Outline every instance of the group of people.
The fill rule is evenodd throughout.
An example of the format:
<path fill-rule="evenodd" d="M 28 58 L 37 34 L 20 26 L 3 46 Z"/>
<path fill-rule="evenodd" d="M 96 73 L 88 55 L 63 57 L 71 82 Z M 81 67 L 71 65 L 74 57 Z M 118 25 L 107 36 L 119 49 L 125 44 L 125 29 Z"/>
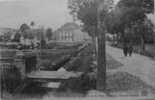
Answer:
<path fill-rule="evenodd" d="M 132 43 L 124 43 L 123 50 L 124 56 L 129 56 L 127 55 L 132 56 L 133 51 L 133 47 Z"/>

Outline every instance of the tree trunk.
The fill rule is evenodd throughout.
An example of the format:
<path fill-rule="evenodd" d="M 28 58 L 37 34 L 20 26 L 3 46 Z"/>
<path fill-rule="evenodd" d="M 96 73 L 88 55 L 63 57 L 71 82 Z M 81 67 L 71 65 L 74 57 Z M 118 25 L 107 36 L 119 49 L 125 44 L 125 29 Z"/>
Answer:
<path fill-rule="evenodd" d="M 101 22 L 101 13 L 103 10 L 105 6 L 103 6 L 104 0 L 98 0 L 98 4 L 97 15 L 98 24 L 97 27 L 98 31 L 97 29 L 98 46 L 97 59 L 97 65 L 98 63 L 97 68 L 97 90 L 102 91 L 106 91 L 106 54 L 105 39 L 105 26 L 104 22 Z"/>
<path fill-rule="evenodd" d="M 106 51 L 105 42 L 105 38 L 104 33 L 103 33 L 99 35 L 98 38 L 98 45 L 97 60 L 98 65 L 97 70 L 98 68 L 97 77 L 97 89 L 101 91 L 105 91 L 106 89 Z"/>

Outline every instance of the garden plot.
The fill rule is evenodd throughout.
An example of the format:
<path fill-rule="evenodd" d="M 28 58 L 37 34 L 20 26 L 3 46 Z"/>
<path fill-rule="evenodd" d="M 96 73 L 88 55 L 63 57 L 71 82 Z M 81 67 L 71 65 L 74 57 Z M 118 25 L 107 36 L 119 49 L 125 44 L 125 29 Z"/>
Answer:
<path fill-rule="evenodd" d="M 77 44 L 79 45 L 64 46 L 65 45 L 61 46 L 59 45 L 58 47 L 54 47 L 58 49 L 49 50 L 51 49 L 48 50 L 45 50 L 40 53 L 39 58 L 40 58 L 39 60 L 40 66 L 41 66 L 43 70 L 57 70 L 62 66 L 66 64 L 71 58 L 71 55 L 75 53 L 81 45 L 82 44 Z"/>

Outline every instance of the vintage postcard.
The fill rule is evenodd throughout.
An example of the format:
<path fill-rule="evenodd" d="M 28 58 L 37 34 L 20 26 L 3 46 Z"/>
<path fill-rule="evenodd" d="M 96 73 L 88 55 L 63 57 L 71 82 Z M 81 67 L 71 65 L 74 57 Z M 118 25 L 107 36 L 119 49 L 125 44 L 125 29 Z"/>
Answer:
<path fill-rule="evenodd" d="M 154 0 L 0 0 L 0 100 L 69 100 L 92 100 L 96 99 L 100 100 L 155 100 L 155 15 Z"/>

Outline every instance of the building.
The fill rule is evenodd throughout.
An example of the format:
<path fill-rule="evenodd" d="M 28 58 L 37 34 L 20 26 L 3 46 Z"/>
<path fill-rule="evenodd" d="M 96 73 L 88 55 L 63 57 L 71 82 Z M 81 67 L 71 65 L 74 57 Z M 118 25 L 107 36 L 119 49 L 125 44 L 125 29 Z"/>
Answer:
<path fill-rule="evenodd" d="M 16 33 L 18 31 L 16 29 L 6 28 L 0 28 L 0 36 L 6 36 L 10 38 L 8 39 L 12 39 Z"/>
<path fill-rule="evenodd" d="M 81 27 L 75 23 L 66 23 L 53 33 L 53 39 L 58 42 L 79 42 L 84 41 L 90 39 L 89 35 L 85 32 L 83 32 L 81 31 Z"/>

